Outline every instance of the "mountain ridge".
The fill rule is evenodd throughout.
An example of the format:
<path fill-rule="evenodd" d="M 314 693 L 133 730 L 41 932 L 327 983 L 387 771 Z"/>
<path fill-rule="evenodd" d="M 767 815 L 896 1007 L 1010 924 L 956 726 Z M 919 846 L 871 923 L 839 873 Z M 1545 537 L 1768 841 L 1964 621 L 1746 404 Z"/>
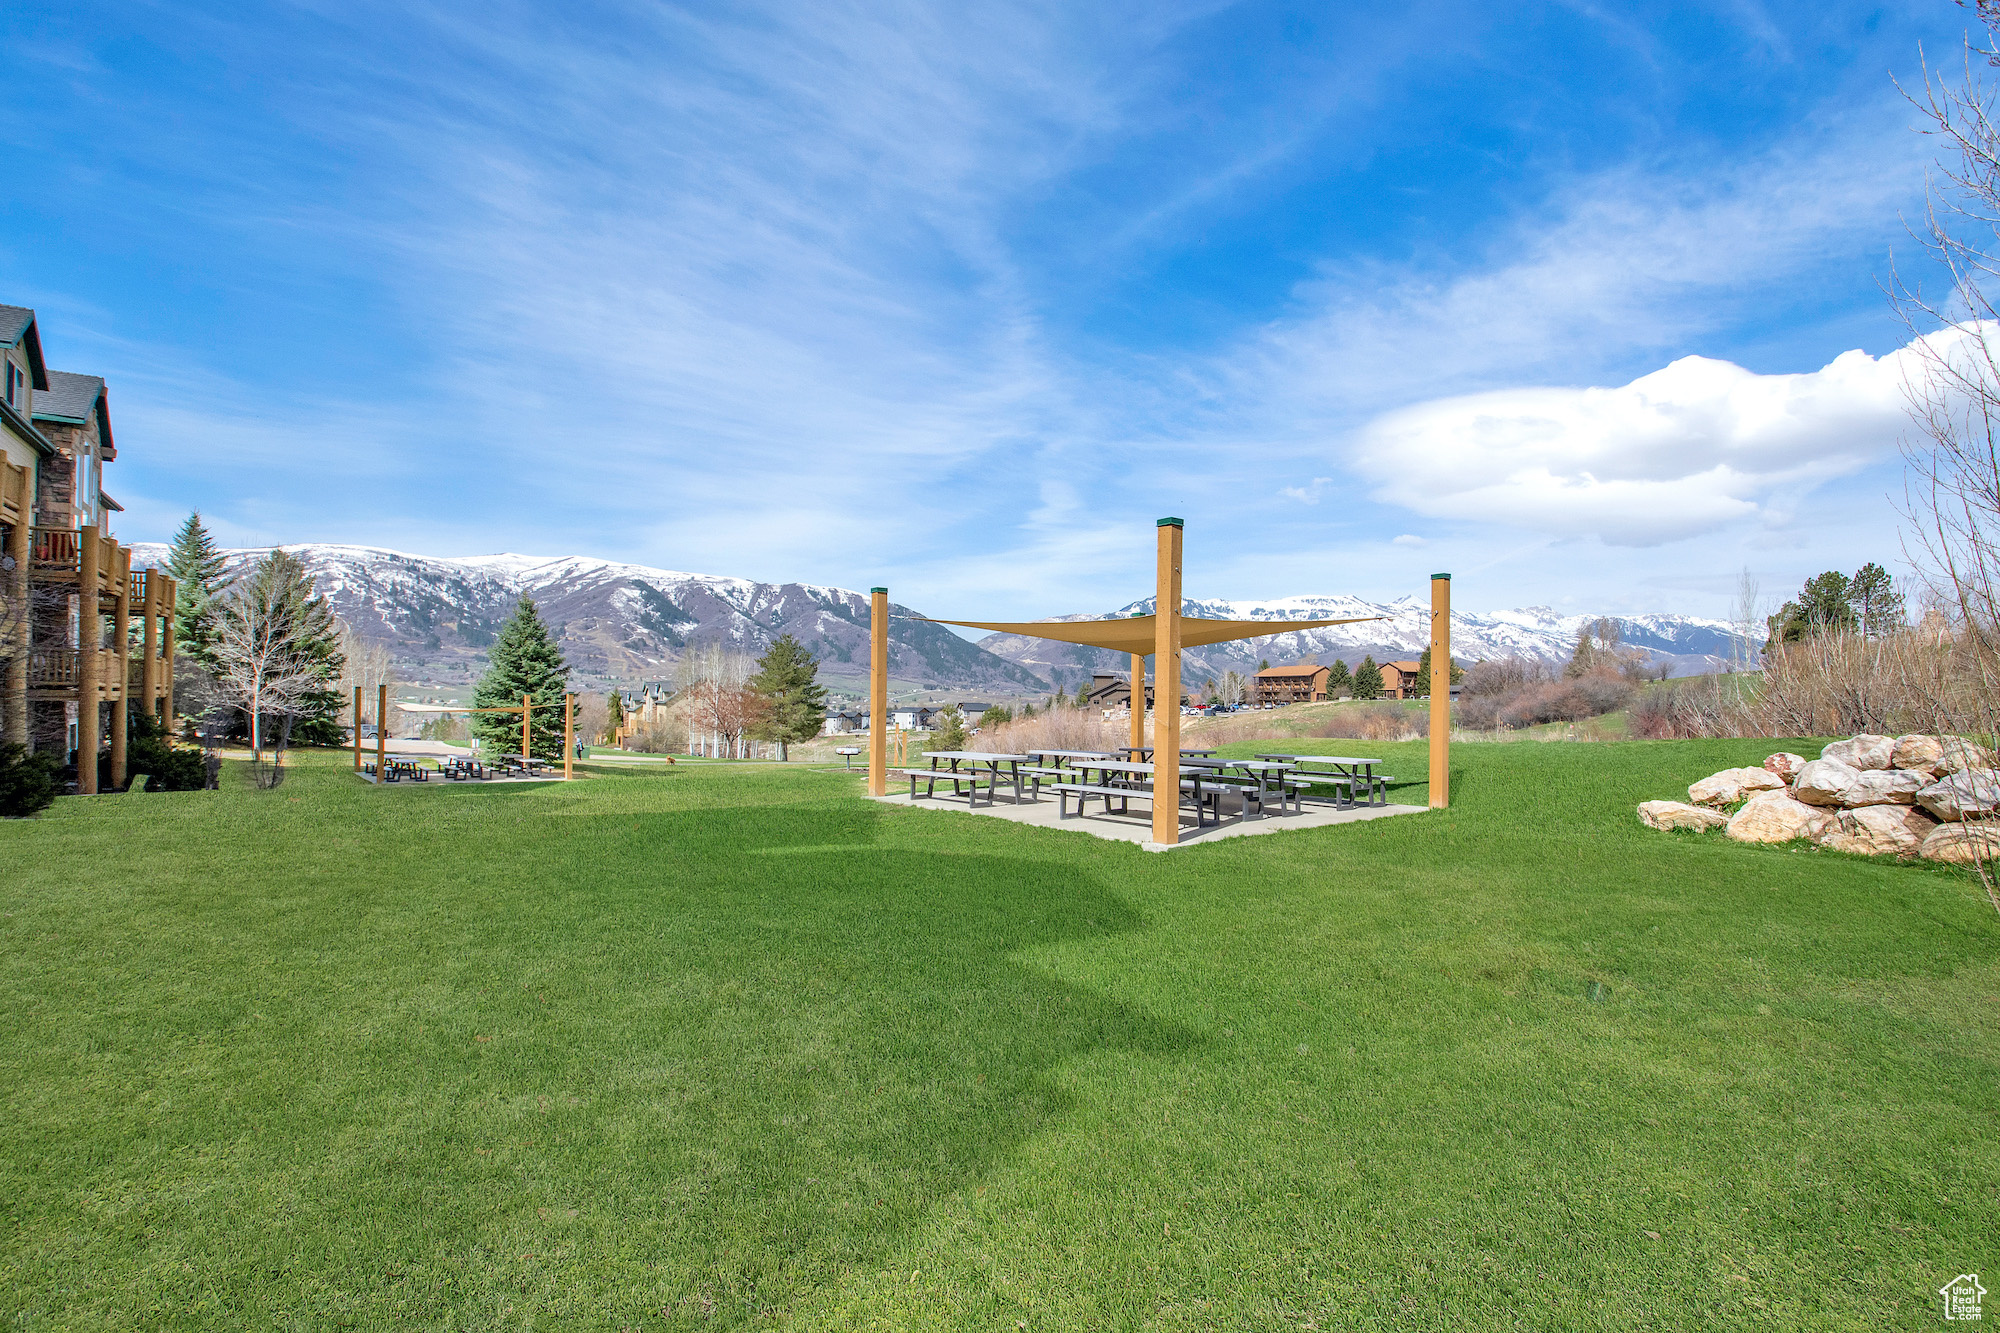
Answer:
<path fill-rule="evenodd" d="M 363 639 L 386 645 L 405 673 L 469 678 L 484 666 L 485 650 L 521 595 L 533 596 L 584 684 L 632 684 L 665 676 L 688 645 L 718 642 L 755 655 L 782 633 L 792 633 L 823 659 L 823 677 L 836 690 L 866 691 L 868 595 L 835 585 L 799 582 L 776 584 L 575 555 L 544 557 L 509 553 L 433 558 L 374 546 L 303 542 L 282 547 L 300 559 L 337 612 Z M 1411 596 L 1380 604 L 1346 594 L 1296 594 L 1277 598 L 1186 601 L 1184 613 L 1211 618 L 1280 620 L 1380 616 L 1381 620 L 1185 650 L 1183 678 L 1196 682 L 1264 661 L 1394 659 L 1418 656 L 1428 639 L 1429 607 Z M 897 604 L 891 630 L 891 677 L 900 691 L 983 692 L 1005 697 L 1071 687 L 1096 672 L 1130 669 L 1123 655 L 1026 636 L 991 634 L 971 642 Z M 1597 618 L 1530 606 L 1491 613 L 1453 611 L 1453 648 L 1456 661 L 1515 655 L 1553 663 L 1567 660 L 1578 627 Z M 1629 643 L 1681 674 L 1727 665 L 1740 650 L 1740 639 L 1725 621 L 1656 614 L 1616 617 Z M 255 546 L 224 552 L 231 574 L 272 548 Z M 143 542 L 134 546 L 136 564 L 163 563 L 167 547 Z M 1148 598 L 1111 611 L 1112 617 L 1151 612 L 1154 602 Z M 1073 612 L 1050 620 L 1074 621 L 1107 617 Z"/>

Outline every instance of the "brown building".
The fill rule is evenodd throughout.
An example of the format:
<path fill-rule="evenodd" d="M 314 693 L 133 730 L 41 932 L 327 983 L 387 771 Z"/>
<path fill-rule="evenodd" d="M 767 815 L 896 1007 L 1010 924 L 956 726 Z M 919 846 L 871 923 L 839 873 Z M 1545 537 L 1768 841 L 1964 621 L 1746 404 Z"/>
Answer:
<path fill-rule="evenodd" d="M 1329 667 L 1312 664 L 1296 664 L 1267 668 L 1258 672 L 1255 678 L 1257 702 L 1275 704 L 1325 701 L 1328 697 Z"/>
<path fill-rule="evenodd" d="M 0 739 L 60 753 L 77 766 L 77 790 L 98 791 L 98 756 L 107 743 L 112 781 L 123 786 L 130 705 L 135 701 L 164 719 L 171 717 L 175 587 L 163 572 L 131 569 L 131 553 L 109 533 L 110 515 L 120 508 L 102 490 L 102 466 L 116 457 L 104 383 L 97 377 L 47 370 L 33 310 L 0 305 L 0 359 L 5 359 L 4 392 L 0 396 L 0 596 Z"/>
<path fill-rule="evenodd" d="M 1414 689 L 1421 663 L 1417 660 L 1405 660 L 1380 664 L 1383 686 L 1380 697 L 1398 699 L 1415 698 Z"/>

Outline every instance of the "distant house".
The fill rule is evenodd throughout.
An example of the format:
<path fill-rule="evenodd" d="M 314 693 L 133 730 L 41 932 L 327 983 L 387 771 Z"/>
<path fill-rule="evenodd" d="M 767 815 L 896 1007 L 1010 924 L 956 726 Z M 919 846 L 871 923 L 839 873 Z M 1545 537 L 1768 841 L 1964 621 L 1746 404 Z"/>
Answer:
<path fill-rule="evenodd" d="M 1106 673 L 1093 674 L 1091 686 L 1085 700 L 1087 706 L 1109 708 L 1129 708 L 1131 700 L 1131 684 L 1128 676 Z M 1153 701 L 1153 687 L 1149 683 L 1145 689 L 1145 706 L 1151 708 Z"/>
<path fill-rule="evenodd" d="M 870 726 L 870 714 L 866 706 L 834 709 L 827 709 L 824 715 L 822 734 L 832 736 L 866 732 Z"/>
<path fill-rule="evenodd" d="M 891 705 L 888 710 L 887 724 L 893 729 L 912 730 L 930 730 L 936 717 L 943 710 L 941 705 L 909 705 Z"/>
<path fill-rule="evenodd" d="M 1383 686 L 1380 698 L 1406 699 L 1417 697 L 1414 691 L 1421 664 L 1419 660 L 1404 660 L 1380 664 Z"/>
<path fill-rule="evenodd" d="M 1313 664 L 1296 664 L 1266 668 L 1255 676 L 1256 700 L 1260 703 L 1277 704 L 1325 701 L 1328 697 L 1330 668 Z"/>

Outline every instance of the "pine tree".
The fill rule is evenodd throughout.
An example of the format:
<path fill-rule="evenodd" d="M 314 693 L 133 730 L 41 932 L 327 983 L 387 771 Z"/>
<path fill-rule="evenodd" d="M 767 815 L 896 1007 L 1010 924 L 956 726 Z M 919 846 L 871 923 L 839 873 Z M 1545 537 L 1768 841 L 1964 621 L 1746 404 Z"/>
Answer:
<path fill-rule="evenodd" d="M 1574 679 L 1590 674 L 1596 664 L 1596 647 L 1591 625 L 1587 624 L 1578 630 L 1571 658 L 1563 673 L 1565 678 Z"/>
<path fill-rule="evenodd" d="M 1431 692 L 1430 675 L 1431 671 L 1432 649 L 1427 645 L 1419 658 L 1419 669 L 1413 682 L 1410 697 L 1428 697 Z M 1451 684 L 1456 685 L 1463 679 L 1465 672 L 1453 661 L 1450 672 Z"/>
<path fill-rule="evenodd" d="M 978 721 L 979 729 L 985 730 L 1005 724 L 1013 719 L 1012 710 L 1002 705 L 996 704 L 988 707 L 982 714 Z"/>
<path fill-rule="evenodd" d="M 1371 700 L 1379 697 L 1384 684 L 1380 669 L 1370 655 L 1365 657 L 1360 667 L 1355 670 L 1353 678 L 1353 697 L 1359 700 Z"/>
<path fill-rule="evenodd" d="M 1075 703 L 1078 708 L 1084 708 L 1089 705 L 1090 683 L 1087 679 L 1078 685 L 1075 697 Z"/>
<path fill-rule="evenodd" d="M 207 669 L 213 670 L 211 647 L 214 640 L 213 603 L 229 581 L 224 576 L 226 558 L 205 527 L 197 510 L 190 513 L 171 544 L 164 569 L 176 582 L 175 611 L 175 651 Z"/>
<path fill-rule="evenodd" d="M 1854 575 L 1849 585 L 1848 600 L 1863 636 L 1876 639 L 1899 628 L 1905 623 L 1904 596 L 1895 590 L 1893 580 L 1884 568 L 1873 562 L 1868 562 Z"/>
<path fill-rule="evenodd" d="M 758 662 L 759 672 L 748 681 L 746 686 L 769 704 L 753 731 L 756 738 L 778 743 L 781 761 L 788 759 L 788 744 L 809 740 L 824 730 L 825 690 L 815 682 L 819 663 L 794 637 L 787 633 L 776 640 Z"/>
<path fill-rule="evenodd" d="M 1353 676 L 1344 660 L 1337 659 L 1329 670 L 1328 695 L 1336 697 L 1341 690 L 1345 689 L 1351 692 Z"/>
<path fill-rule="evenodd" d="M 562 705 L 569 669 L 554 638 L 530 598 L 523 597 L 501 630 L 489 654 L 489 665 L 474 689 L 475 708 L 519 706 L 524 694 L 532 698 L 530 756 L 552 761 L 561 761 L 563 732 Z M 481 713 L 473 715 L 473 727 L 490 754 L 517 753 L 521 740 L 521 719 L 518 713 Z"/>
<path fill-rule="evenodd" d="M 619 731 L 624 727 L 625 715 L 622 697 L 622 691 L 615 689 L 610 692 L 608 702 L 605 744 L 616 744 Z"/>
<path fill-rule="evenodd" d="M 1795 643 L 1824 632 L 1855 631 L 1860 623 L 1852 598 L 1854 581 L 1838 571 L 1827 571 L 1806 581 L 1797 599 L 1788 602 L 1767 622 L 1770 632 L 1767 647 L 1780 643 Z"/>

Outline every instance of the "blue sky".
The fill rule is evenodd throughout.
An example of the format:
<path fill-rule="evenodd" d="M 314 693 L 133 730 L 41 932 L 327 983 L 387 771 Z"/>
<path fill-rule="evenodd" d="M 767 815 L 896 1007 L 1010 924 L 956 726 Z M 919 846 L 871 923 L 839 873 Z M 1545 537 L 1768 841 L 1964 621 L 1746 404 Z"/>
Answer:
<path fill-rule="evenodd" d="M 430 554 L 580 553 L 759 579 L 874 585 L 935 613 L 1004 618 L 1110 608 L 1149 592 L 1154 519 L 1186 517 L 1190 596 L 1420 595 L 1432 570 L 1454 571 L 1461 605 L 1724 614 L 1746 564 L 1778 595 L 1819 569 L 1899 560 L 1897 350 L 1908 338 L 1881 292 L 1892 250 L 1905 258 L 1929 149 L 1891 80 L 1959 47 L 1968 13 L 1949 4 L 1358 6 L 1255 4 L 382 5 L 346 0 L 285 6 L 18 4 L 0 14 L 9 67 L 0 132 L 14 187 L 0 195 L 0 301 L 36 307 L 52 365 L 108 377 L 121 455 L 106 475 L 129 540 L 163 539 L 194 505 L 231 544 L 350 540 Z"/>

